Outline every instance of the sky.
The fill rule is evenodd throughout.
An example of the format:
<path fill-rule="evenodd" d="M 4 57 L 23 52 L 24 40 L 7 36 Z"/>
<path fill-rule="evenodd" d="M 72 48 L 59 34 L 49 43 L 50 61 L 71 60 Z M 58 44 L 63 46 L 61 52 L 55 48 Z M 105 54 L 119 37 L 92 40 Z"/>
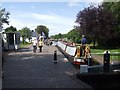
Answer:
<path fill-rule="evenodd" d="M 17 30 L 19 30 L 23 28 L 23 27 L 27 27 L 31 29 L 29 30 L 35 30 L 35 28 L 39 25 L 43 25 L 49 28 L 49 36 L 61 33 L 61 34 L 65 34 L 72 30 L 75 25 L 79 25 L 76 23 L 75 22 L 77 13 L 81 10 L 82 10 L 87 7 L 91 4 L 91 2 L 78 2 L 74 0 L 74 2 L 71 0 L 72 1 L 62 2 L 44 2 L 37 2 L 39 1 L 33 2 L 34 1 L 24 2 L 24 1 L 22 2 L 18 0 L 19 2 L 12 1 L 10 2 L 2 2 L 1 6 L 6 9 L 6 11 L 10 12 L 9 21 L 10 21 L 9 25 L 4 24 L 3 26 L 4 28 L 8 27 L 12 25 L 12 26 L 17 28 Z M 93 5 L 94 4 L 98 4 L 98 2 L 92 2 Z"/>

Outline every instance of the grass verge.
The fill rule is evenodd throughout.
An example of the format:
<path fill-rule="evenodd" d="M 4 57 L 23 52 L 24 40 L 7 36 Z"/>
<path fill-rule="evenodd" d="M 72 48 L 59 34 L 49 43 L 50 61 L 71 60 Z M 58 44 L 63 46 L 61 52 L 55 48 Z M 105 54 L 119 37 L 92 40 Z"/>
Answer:
<path fill-rule="evenodd" d="M 108 52 L 109 50 L 111 54 L 110 55 L 110 60 L 113 60 L 120 61 L 120 48 L 116 49 L 108 49 Z M 91 53 L 105 53 L 103 52 L 107 50 L 105 49 L 91 49 Z M 97 55 L 103 56 L 103 54 L 99 54 Z"/>
<path fill-rule="evenodd" d="M 30 43 L 24 43 L 26 44 L 21 43 L 20 46 L 21 48 L 25 48 L 30 45 L 32 44 Z"/>

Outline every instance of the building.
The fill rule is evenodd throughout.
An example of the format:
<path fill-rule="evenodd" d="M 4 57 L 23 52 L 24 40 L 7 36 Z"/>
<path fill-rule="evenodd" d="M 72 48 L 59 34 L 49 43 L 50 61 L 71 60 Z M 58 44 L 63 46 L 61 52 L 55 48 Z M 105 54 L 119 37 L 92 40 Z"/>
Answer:
<path fill-rule="evenodd" d="M 5 43 L 5 49 L 9 50 L 13 50 L 21 48 L 20 47 L 20 33 L 16 32 L 9 32 L 11 33 L 7 33 L 3 34 L 3 39 Z"/>

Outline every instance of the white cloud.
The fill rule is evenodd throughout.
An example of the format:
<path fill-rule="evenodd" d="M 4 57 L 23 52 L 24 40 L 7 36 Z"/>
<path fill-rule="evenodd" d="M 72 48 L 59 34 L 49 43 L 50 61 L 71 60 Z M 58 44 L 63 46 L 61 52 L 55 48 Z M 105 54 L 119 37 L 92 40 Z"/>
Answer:
<path fill-rule="evenodd" d="M 50 31 L 50 35 L 53 35 L 61 33 L 64 34 L 68 33 L 69 31 L 73 29 L 73 26 L 64 25 L 63 27 L 63 25 L 59 26 L 61 25 L 48 24 L 47 27 L 48 27 Z"/>
<path fill-rule="evenodd" d="M 16 0 L 2 0 L 2 2 L 70 2 L 70 1 L 74 1 L 74 2 L 96 2 L 96 1 L 98 2 L 101 1 L 101 0 L 17 0 L 17 1 Z M 106 0 L 106 1 L 112 1 L 112 2 L 115 2 L 116 1 L 118 2 L 119 0 Z M 102 0 L 103 1 L 103 0 Z"/>
<path fill-rule="evenodd" d="M 80 6 L 79 2 L 69 2 L 68 5 L 69 7 Z"/>
<path fill-rule="evenodd" d="M 34 17 L 39 23 L 40 25 L 40 23 L 48 27 L 50 31 L 50 35 L 55 34 L 61 33 L 64 34 L 68 32 L 72 29 L 74 28 L 72 27 L 76 24 L 74 24 L 74 19 L 73 19 L 66 17 L 61 16 L 53 14 L 54 13 L 50 14 L 37 14 L 33 13 L 34 14 L 31 14 L 33 19 Z"/>
<path fill-rule="evenodd" d="M 38 25 L 44 25 L 48 27 L 50 31 L 49 34 L 50 35 L 54 35 L 60 33 L 64 34 L 68 32 L 72 29 L 73 29 L 74 23 L 74 17 L 73 19 L 66 17 L 62 17 L 64 16 L 57 15 L 53 13 L 46 14 L 30 13 L 24 13 L 26 14 L 19 15 L 19 14 L 16 16 L 9 19 L 10 23 L 10 25 L 8 26 L 9 25 L 4 25 L 4 28 L 8 27 L 12 25 L 13 26 L 17 28 L 17 30 L 19 30 L 26 26 L 32 30 L 34 30 L 37 26 Z"/>
<path fill-rule="evenodd" d="M 67 2 L 72 1 L 70 0 L 0 0 L 3 2 Z M 75 2 L 100 2 L 104 0 L 102 0 L 73 0 Z M 105 0 L 105 2 L 119 2 L 120 0 Z"/>
<path fill-rule="evenodd" d="M 104 0 L 77 0 L 80 2 L 102 2 Z"/>
<path fill-rule="evenodd" d="M 34 18 L 42 20 L 48 20 L 46 21 L 51 20 L 55 19 L 55 17 L 48 15 L 42 14 L 38 14 L 35 13 L 31 14 L 33 17 Z"/>
<path fill-rule="evenodd" d="M 20 21 L 22 20 L 16 19 L 11 18 L 9 21 L 10 21 L 9 24 L 9 25 L 4 24 L 4 26 L 3 24 L 4 29 L 11 26 L 16 27 L 18 31 L 19 30 L 23 28 L 23 27 L 27 27 L 31 29 L 33 29 L 37 26 L 31 22 L 26 22 L 28 21 L 24 22 Z"/>
<path fill-rule="evenodd" d="M 82 10 L 85 8 L 89 7 L 91 5 L 97 5 L 97 6 L 101 4 L 102 4 L 102 0 L 98 1 L 99 0 L 94 1 L 96 0 L 89 0 L 88 2 L 84 1 L 81 0 L 81 2 L 76 2 L 80 0 L 76 0 L 77 1 L 72 1 L 68 2 L 68 7 L 79 7 L 81 11 Z"/>
<path fill-rule="evenodd" d="M 38 14 L 34 13 L 30 15 L 32 15 L 32 19 L 33 18 L 44 21 L 45 22 L 54 24 L 65 25 L 65 24 L 68 25 L 73 25 L 74 21 L 74 20 L 70 18 L 64 17 L 58 15 L 52 14 L 53 15 L 49 14 Z"/>
<path fill-rule="evenodd" d="M 36 7 L 35 6 L 31 6 L 32 9 L 36 9 Z"/>

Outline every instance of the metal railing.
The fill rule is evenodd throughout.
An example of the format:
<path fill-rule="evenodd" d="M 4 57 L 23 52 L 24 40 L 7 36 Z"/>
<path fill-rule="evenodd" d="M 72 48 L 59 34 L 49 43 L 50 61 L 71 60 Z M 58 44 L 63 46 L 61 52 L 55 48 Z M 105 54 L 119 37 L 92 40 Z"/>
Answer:
<path fill-rule="evenodd" d="M 110 63 L 112 64 L 120 62 L 120 52 L 114 52 L 110 53 Z M 102 64 L 103 64 L 104 54 L 105 53 L 89 53 L 94 56 L 95 55 L 97 55 L 101 61 L 98 61 Z"/>

